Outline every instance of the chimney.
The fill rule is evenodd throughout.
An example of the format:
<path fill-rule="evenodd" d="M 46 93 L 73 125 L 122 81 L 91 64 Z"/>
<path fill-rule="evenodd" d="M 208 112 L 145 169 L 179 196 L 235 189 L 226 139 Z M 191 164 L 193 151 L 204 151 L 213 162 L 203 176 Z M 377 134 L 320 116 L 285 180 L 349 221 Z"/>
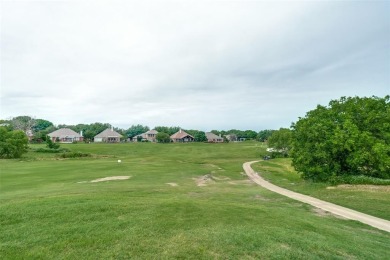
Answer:
<path fill-rule="evenodd" d="M 179 133 L 182 133 L 182 129 L 181 130 L 180 128 Z"/>
<path fill-rule="evenodd" d="M 113 126 L 111 126 L 111 131 L 113 131 Z"/>
<path fill-rule="evenodd" d="M 80 136 L 83 136 L 83 131 L 81 129 L 80 133 Z"/>

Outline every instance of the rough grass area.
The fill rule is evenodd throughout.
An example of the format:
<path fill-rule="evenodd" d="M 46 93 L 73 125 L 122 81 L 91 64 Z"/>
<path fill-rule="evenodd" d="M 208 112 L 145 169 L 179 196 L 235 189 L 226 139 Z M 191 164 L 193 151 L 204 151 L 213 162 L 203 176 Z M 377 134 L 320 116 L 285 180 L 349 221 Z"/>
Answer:
<path fill-rule="evenodd" d="M 361 212 L 385 219 L 390 220 L 390 209 L 389 205 L 390 201 L 390 185 L 379 185 L 335 185 L 324 183 L 315 183 L 301 179 L 299 174 L 292 168 L 290 159 L 274 159 L 267 161 L 262 161 L 252 166 L 252 167 L 261 174 L 262 177 L 276 185 L 301 193 L 308 195 L 343 206 L 351 208 Z"/>
<path fill-rule="evenodd" d="M 352 259 L 386 259 L 390 250 L 390 234 L 360 223 L 336 218 L 330 215 L 319 215 L 309 206 L 270 192 L 250 182 L 242 174 L 242 162 L 258 159 L 264 148 L 259 143 L 246 142 L 225 144 L 158 144 L 148 143 L 126 144 L 71 144 L 63 146 L 72 150 L 94 155 L 86 158 L 57 158 L 55 154 L 29 152 L 23 160 L 1 160 L 0 233 L 0 259 L 7 259 L 169 259 L 283 259 L 287 258 L 306 259 L 343 258 Z M 114 176 L 132 176 L 127 178 L 95 182 L 90 181 Z M 196 181 L 209 176 L 201 187 Z M 364 197 L 365 191 L 360 191 L 360 197 Z"/>

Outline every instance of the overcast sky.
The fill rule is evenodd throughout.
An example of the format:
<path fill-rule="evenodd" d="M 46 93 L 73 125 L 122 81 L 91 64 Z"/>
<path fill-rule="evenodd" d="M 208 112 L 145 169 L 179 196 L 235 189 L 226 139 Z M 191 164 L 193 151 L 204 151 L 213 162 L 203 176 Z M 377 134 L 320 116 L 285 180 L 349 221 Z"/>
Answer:
<path fill-rule="evenodd" d="M 188 129 L 210 130 L 215 129 L 276 129 L 289 126 L 318 104 L 326 105 L 330 100 L 346 96 L 384 96 L 390 93 L 390 1 L 308 1 L 304 2 L 208 1 L 185 2 L 181 1 L 1 1 L 1 119 L 22 115 L 28 115 L 49 120 L 56 124 L 69 124 L 103 122 L 111 123 L 116 127 L 127 128 L 133 124 L 179 126 Z"/>

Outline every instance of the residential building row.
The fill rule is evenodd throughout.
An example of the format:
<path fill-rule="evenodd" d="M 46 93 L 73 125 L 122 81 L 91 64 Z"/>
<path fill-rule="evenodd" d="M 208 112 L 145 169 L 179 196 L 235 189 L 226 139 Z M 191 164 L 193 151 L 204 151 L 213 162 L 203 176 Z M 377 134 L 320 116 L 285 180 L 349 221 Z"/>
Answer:
<path fill-rule="evenodd" d="M 68 143 L 76 142 L 80 142 L 84 141 L 83 132 L 78 133 L 68 128 L 61 128 L 47 135 L 51 138 L 53 142 Z M 92 142 L 118 143 L 123 136 L 117 132 L 112 128 L 108 128 L 94 137 Z M 146 132 L 136 136 L 131 139 L 128 139 L 128 141 L 139 142 L 145 141 L 152 142 L 157 142 L 156 135 L 157 137 L 158 132 L 153 129 Z M 171 142 L 183 143 L 192 142 L 196 139 L 192 136 L 181 129 L 174 134 L 170 136 Z M 206 132 L 206 137 L 208 142 L 213 143 L 220 143 L 224 142 L 223 137 L 214 134 L 210 132 Z M 232 141 L 236 141 L 237 137 L 234 135 L 228 135 L 227 138 Z"/>

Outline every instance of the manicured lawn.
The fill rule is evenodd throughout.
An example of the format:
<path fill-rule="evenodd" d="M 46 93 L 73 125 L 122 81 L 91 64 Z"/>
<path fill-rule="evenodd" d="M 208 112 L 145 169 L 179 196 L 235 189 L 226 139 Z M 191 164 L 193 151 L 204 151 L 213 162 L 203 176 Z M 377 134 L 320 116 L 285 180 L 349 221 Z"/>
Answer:
<path fill-rule="evenodd" d="M 290 159 L 272 159 L 274 160 L 262 161 L 253 165 L 253 168 L 260 173 L 262 177 L 279 186 L 304 194 L 347 207 L 378 217 L 390 220 L 390 186 L 358 185 L 341 185 L 335 186 L 325 183 L 315 183 L 301 179 L 299 174 L 292 168 Z"/>
<path fill-rule="evenodd" d="M 0 160 L 0 259 L 108 259 L 124 259 L 128 258 L 143 259 L 159 258 L 164 259 L 180 258 L 191 259 L 274 259 L 286 258 L 313 259 L 333 258 L 386 259 L 390 250 L 390 234 L 357 222 L 319 215 L 309 206 L 275 194 L 249 182 L 242 174 L 242 162 L 258 159 L 264 147 L 255 142 L 226 144 L 92 144 L 62 145 L 72 150 L 91 153 L 93 157 L 78 159 L 58 159 L 55 154 L 28 153 L 22 160 Z M 132 176 L 126 180 L 90 183 L 91 180 L 111 176 Z M 197 186 L 196 179 L 209 174 L 214 177 L 202 186 Z M 364 198 L 365 191 L 359 191 Z"/>

